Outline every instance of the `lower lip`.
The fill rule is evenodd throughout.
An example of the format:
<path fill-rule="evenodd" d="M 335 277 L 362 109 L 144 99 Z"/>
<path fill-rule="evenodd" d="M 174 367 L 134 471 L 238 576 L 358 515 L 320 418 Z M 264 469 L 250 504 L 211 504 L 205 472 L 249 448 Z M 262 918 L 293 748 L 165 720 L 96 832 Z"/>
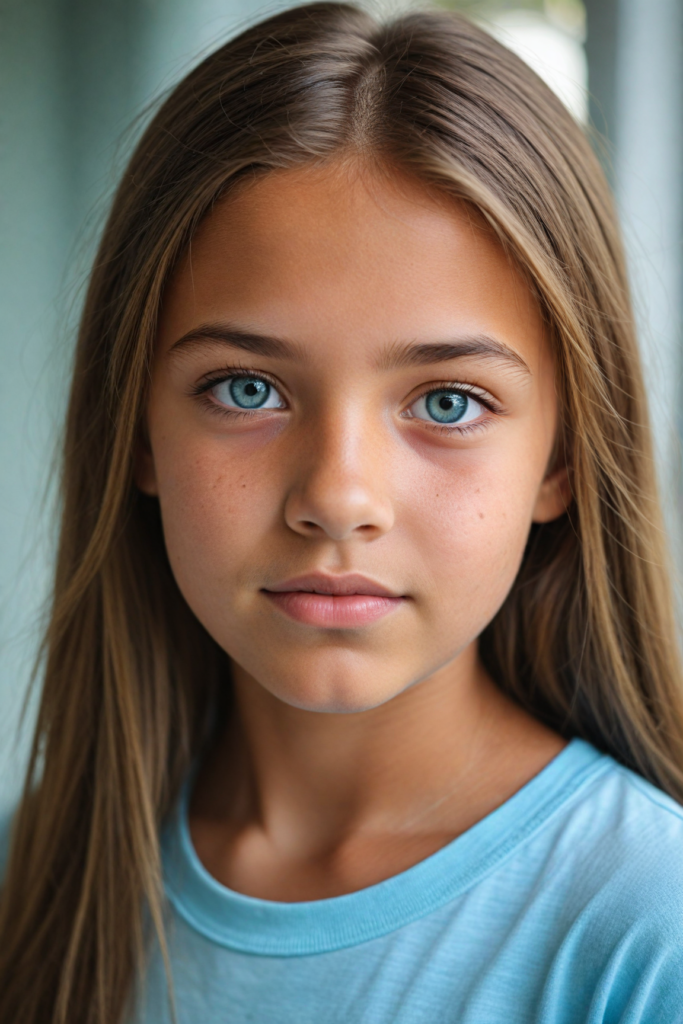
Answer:
<path fill-rule="evenodd" d="M 399 598 L 357 594 L 353 595 L 327 595 L 302 591 L 282 592 L 263 591 L 267 597 L 282 611 L 294 620 L 308 625 L 327 628 L 352 628 L 367 625 L 379 620 L 395 610 L 402 603 L 403 598 Z"/>

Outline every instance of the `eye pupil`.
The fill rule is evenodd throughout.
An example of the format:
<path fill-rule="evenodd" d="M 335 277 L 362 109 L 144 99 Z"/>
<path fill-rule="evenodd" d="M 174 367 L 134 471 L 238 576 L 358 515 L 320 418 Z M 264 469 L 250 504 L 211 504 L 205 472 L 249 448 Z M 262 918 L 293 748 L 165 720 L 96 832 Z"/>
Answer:
<path fill-rule="evenodd" d="M 430 416 L 437 422 L 450 424 L 458 421 L 466 412 L 469 400 L 467 396 L 459 392 L 445 391 L 436 391 L 426 395 L 425 406 Z"/>
<path fill-rule="evenodd" d="M 271 387 L 267 382 L 256 378 L 236 377 L 231 380 L 229 389 L 232 400 L 239 408 L 252 409 L 259 408 L 264 405 L 270 395 Z"/>

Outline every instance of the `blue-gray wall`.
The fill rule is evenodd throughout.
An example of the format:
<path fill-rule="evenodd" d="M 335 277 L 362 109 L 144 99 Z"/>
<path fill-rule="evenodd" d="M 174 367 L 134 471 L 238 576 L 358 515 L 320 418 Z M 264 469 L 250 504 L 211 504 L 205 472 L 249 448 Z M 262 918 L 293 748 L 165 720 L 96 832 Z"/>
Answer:
<path fill-rule="evenodd" d="M 19 718 L 34 657 L 49 576 L 50 555 L 55 526 L 50 510 L 50 481 L 61 425 L 75 318 L 85 272 L 109 192 L 136 135 L 131 123 L 159 93 L 173 84 L 203 52 L 249 22 L 286 4 L 245 0 L 0 0 L 0 810 L 15 798 L 24 764 L 28 729 L 18 737 Z"/>
<path fill-rule="evenodd" d="M 160 91 L 172 85 L 202 53 L 239 28 L 286 3 L 251 0 L 0 0 L 0 810 L 15 797 L 25 756 L 26 736 L 16 741 L 18 720 L 39 632 L 41 604 L 46 594 L 54 522 L 49 513 L 49 478 L 60 429 L 74 321 L 84 274 L 109 191 L 136 134 L 129 124 Z M 657 419 L 657 437 L 672 533 L 678 526 L 679 448 L 674 429 L 681 395 L 681 244 L 683 197 L 682 117 L 683 89 L 683 0 L 587 0 L 589 69 L 594 119 L 612 136 L 611 166 L 631 239 L 632 268 Z"/>
<path fill-rule="evenodd" d="M 64 124 L 59 12 L 50 0 L 5 4 L 0 11 L 0 799 L 6 799 L 16 786 L 20 760 L 13 756 L 12 742 L 27 681 L 27 668 L 34 650 L 35 620 L 45 587 L 49 544 L 40 511 L 64 381 L 63 359 L 59 358 L 58 308 L 65 268 L 65 254 L 73 238 L 69 214 L 71 202 L 66 171 L 67 142 Z"/>
<path fill-rule="evenodd" d="M 651 415 L 658 460 L 660 480 L 675 563 L 683 566 L 683 547 L 681 535 L 681 411 L 683 276 L 683 2 L 679 0 L 587 0 L 587 51 L 590 73 L 592 120 L 611 141 L 604 152 L 621 213 L 630 266 L 633 295 L 650 398 Z"/>

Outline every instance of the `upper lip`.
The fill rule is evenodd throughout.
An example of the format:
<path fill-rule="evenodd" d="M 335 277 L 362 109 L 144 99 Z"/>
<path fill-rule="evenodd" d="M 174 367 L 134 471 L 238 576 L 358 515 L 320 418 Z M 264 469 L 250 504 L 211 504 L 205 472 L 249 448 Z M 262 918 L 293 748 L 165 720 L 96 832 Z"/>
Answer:
<path fill-rule="evenodd" d="M 400 596 L 388 588 L 360 574 L 329 575 L 322 573 L 311 573 L 292 578 L 263 588 L 270 592 L 288 592 L 297 591 L 339 596 L 364 595 L 394 598 Z"/>

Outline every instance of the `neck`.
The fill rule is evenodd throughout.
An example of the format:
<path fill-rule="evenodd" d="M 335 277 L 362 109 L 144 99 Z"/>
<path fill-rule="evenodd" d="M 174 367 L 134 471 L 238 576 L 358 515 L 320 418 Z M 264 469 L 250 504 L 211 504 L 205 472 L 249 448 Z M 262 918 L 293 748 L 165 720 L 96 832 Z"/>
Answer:
<path fill-rule="evenodd" d="M 199 856 L 218 879 L 260 895 L 264 892 L 235 862 L 245 858 L 266 868 L 268 859 L 304 866 L 310 879 L 314 864 L 330 877 L 330 860 L 360 844 L 373 881 L 407 867 L 471 826 L 515 792 L 560 750 L 564 743 L 505 697 L 492 683 L 477 658 L 476 646 L 472 645 L 446 667 L 377 708 L 350 714 L 327 714 L 295 708 L 278 700 L 236 666 L 234 674 L 236 716 L 199 777 L 192 803 L 191 828 Z M 367 845 L 392 848 L 391 864 L 380 865 L 376 853 L 367 857 Z M 359 886 L 337 881 L 333 884 L 334 892 Z M 282 893 L 268 898 L 289 898 L 286 884 Z"/>

